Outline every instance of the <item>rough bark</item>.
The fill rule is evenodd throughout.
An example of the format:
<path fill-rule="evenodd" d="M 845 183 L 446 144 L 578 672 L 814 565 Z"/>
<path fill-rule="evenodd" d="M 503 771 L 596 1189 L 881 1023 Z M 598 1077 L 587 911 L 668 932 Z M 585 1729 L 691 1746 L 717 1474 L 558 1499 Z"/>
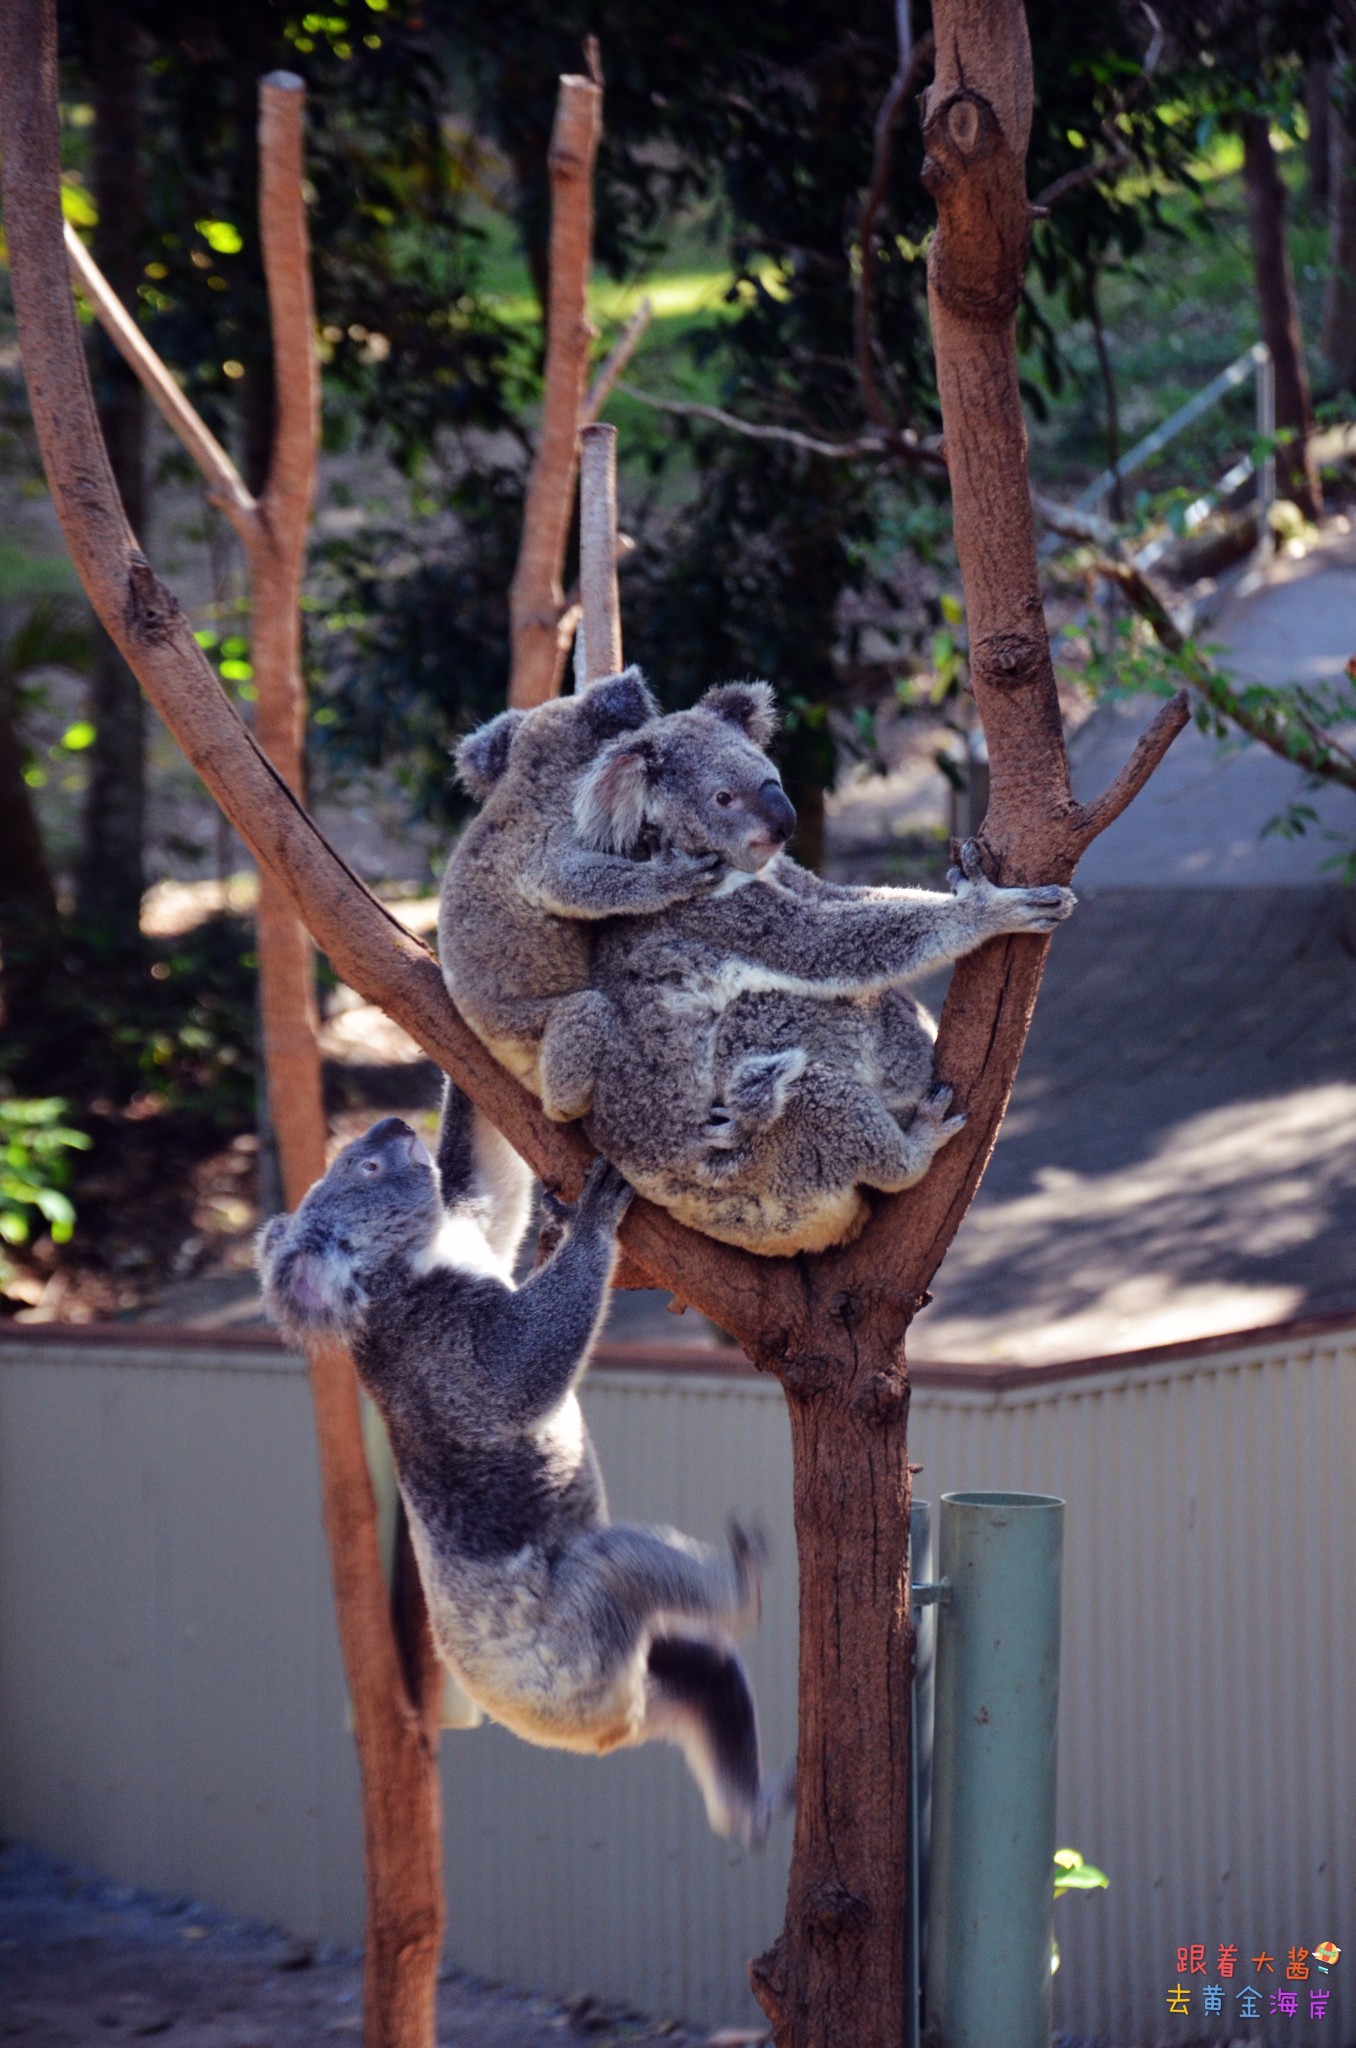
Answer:
<path fill-rule="evenodd" d="M 1285 193 L 1265 117 L 1253 115 L 1243 118 L 1244 178 L 1261 330 L 1272 356 L 1275 384 L 1275 416 L 1278 431 L 1288 437 L 1277 450 L 1277 471 L 1281 494 L 1293 500 L 1310 520 L 1322 517 L 1322 494 L 1311 446 L 1315 426 L 1296 295 L 1287 242 Z"/>
<path fill-rule="evenodd" d="M 1356 120 L 1356 99 L 1344 89 L 1339 102 L 1330 107 L 1327 128 L 1329 144 L 1328 213 L 1328 264 L 1322 309 L 1321 348 L 1338 385 L 1345 390 L 1356 384 L 1356 135 L 1351 124 Z"/>
<path fill-rule="evenodd" d="M 586 398 L 590 328 L 587 316 L 587 289 L 591 259 L 593 169 L 601 127 L 602 91 L 589 78 L 563 76 L 549 154 L 552 200 L 548 330 L 543 402 L 536 457 L 529 480 L 520 550 L 510 593 L 511 656 L 510 705 L 527 708 L 558 694 L 569 637 L 562 630 L 565 606 L 562 576 L 573 509 L 578 457 L 578 432 Z"/>
<path fill-rule="evenodd" d="M 75 879 L 77 924 L 88 944 L 113 959 L 135 956 L 139 948 L 145 811 L 145 714 L 138 682 L 110 636 L 96 623 L 88 704 L 95 737 L 86 757 L 88 774 Z M 94 107 L 92 186 L 99 217 L 94 233 L 95 259 L 126 304 L 135 305 L 140 272 L 144 200 L 140 161 L 142 45 L 140 33 L 119 7 L 97 4 L 86 7 L 86 22 Z M 144 535 L 146 515 L 144 410 L 140 385 L 101 334 L 93 343 L 99 416 L 115 479 L 134 532 Z"/>
<path fill-rule="evenodd" d="M 909 1489 L 903 1337 L 977 1184 L 1012 1083 L 1046 949 L 1042 940 L 994 942 L 959 967 L 943 1015 L 937 1062 L 971 1121 L 916 1190 L 881 1202 L 857 1243 L 821 1257 L 767 1262 L 700 1238 L 642 1202 L 626 1218 L 622 1242 L 638 1270 L 707 1314 L 783 1381 L 791 1408 L 802 1616 L 800 1789 L 786 1931 L 755 1977 L 785 2048 L 898 2048 L 903 2025 L 904 1795 L 911 1654 L 906 1559 Z M 225 700 L 171 597 L 134 546 L 100 447 L 63 268 L 57 189 L 54 57 L 49 0 L 14 0 L 0 16 L 0 133 L 12 280 L 37 435 L 72 557 L 92 600 L 231 822 L 277 876 L 346 981 L 387 1010 L 462 1085 L 551 1186 L 573 1193 L 590 1154 L 581 1134 L 548 1124 L 534 1101 L 493 1063 L 451 1007 L 434 962 L 335 857 Z M 1184 702 L 1167 707 L 1109 790 L 1085 808 L 1072 801 L 1036 573 L 1012 326 L 1027 241 L 1023 163 L 1030 112 L 1030 58 L 1019 0 L 937 0 L 938 75 L 926 114 L 931 178 L 941 221 L 930 264 L 932 314 L 978 705 L 991 745 L 992 800 L 981 843 L 1002 880 L 1065 879 L 1088 841 L 1130 800 L 1186 717 Z M 348 1489 L 331 1488 L 326 1513 L 362 1523 L 352 1547 L 335 1540 L 342 1613 L 372 1636 L 371 1660 L 351 1675 L 361 1722 L 367 1683 L 386 1701 L 394 1639 L 373 1605 L 370 1573 L 345 1593 L 341 1573 L 367 1553 L 370 1492 L 355 1468 Z"/>

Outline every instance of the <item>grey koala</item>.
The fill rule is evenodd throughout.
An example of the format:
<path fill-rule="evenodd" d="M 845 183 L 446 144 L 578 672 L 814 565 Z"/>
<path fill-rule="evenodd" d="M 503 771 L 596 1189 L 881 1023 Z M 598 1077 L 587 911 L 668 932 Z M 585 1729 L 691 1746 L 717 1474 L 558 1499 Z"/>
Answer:
<path fill-rule="evenodd" d="M 867 1214 L 862 1186 L 894 1192 L 916 1182 L 964 1120 L 949 1115 L 950 1091 L 933 1087 L 933 1022 L 901 985 L 1004 933 L 1048 931 L 1071 912 L 1075 898 L 1061 886 L 1001 889 L 985 878 L 975 845 L 966 845 L 950 896 L 920 890 L 844 887 L 822 882 L 773 847 L 750 842 L 749 856 L 704 897 L 644 922 L 620 917 L 601 928 L 592 975 L 615 1026 L 597 1045 L 589 1135 L 639 1191 L 705 1233 L 768 1255 L 822 1249 L 851 1235 Z M 643 735 L 626 733 L 609 742 L 580 782 L 575 809 L 593 837 L 603 834 L 609 796 L 627 790 L 628 763 Z M 743 713 L 751 739 L 766 740 L 775 714 L 766 685 L 727 686 L 725 715 Z M 664 825 L 674 844 L 693 846 L 669 814 Z"/>
<path fill-rule="evenodd" d="M 526 1216 L 527 1170 L 458 1089 L 447 1087 L 435 1164 L 408 1124 L 388 1116 L 343 1151 L 291 1216 L 275 1217 L 260 1234 L 256 1257 L 269 1313 L 293 1342 L 320 1328 L 341 1332 L 387 1425 L 438 1650 L 470 1698 L 526 1741 L 593 1754 L 658 1738 L 680 1746 L 702 1790 L 713 1829 L 757 1844 L 782 1796 L 763 1784 L 753 1694 L 731 1637 L 758 1617 L 762 1544 L 732 1522 L 730 1560 L 670 1529 L 610 1524 L 601 1477 L 575 1392 L 604 1316 L 619 1224 L 632 1192 L 615 1168 L 596 1161 L 576 1206 L 558 1210 L 562 1239 L 548 1260 L 515 1290 L 511 1272 Z"/>
<path fill-rule="evenodd" d="M 449 991 L 468 1022 L 503 1065 L 540 1097 L 549 1116 L 568 1121 L 588 1109 L 595 1052 L 612 1024 L 603 998 L 589 988 L 592 941 L 601 919 L 652 916 L 710 890 L 724 872 L 731 848 L 760 835 L 765 857 L 788 837 L 795 818 L 772 766 L 736 725 L 721 717 L 718 690 L 696 710 L 662 720 L 638 669 L 591 685 L 583 694 L 498 716 L 465 740 L 457 755 L 460 777 L 484 807 L 457 843 L 444 877 L 439 914 L 439 954 Z M 583 775 L 610 739 L 631 732 L 646 770 L 614 790 L 604 776 L 597 803 L 605 806 L 605 830 L 582 833 L 575 801 Z M 678 841 L 664 831 L 665 803 L 674 789 L 703 830 Z"/>

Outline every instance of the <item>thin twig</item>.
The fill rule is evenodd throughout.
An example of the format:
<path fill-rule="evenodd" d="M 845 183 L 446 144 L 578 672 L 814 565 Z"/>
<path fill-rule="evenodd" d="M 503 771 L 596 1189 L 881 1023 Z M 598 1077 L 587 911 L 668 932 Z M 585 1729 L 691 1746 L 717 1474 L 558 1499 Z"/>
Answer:
<path fill-rule="evenodd" d="M 616 427 L 593 423 L 581 431 L 580 486 L 580 578 L 582 601 L 583 680 L 585 684 L 619 673 L 622 666 L 622 642 L 617 568 L 616 523 Z"/>
<path fill-rule="evenodd" d="M 940 437 L 921 438 L 908 429 L 898 434 L 874 433 L 836 442 L 812 436 L 795 429 L 746 421 L 722 409 L 697 402 L 662 399 L 623 381 L 618 388 L 648 408 L 676 416 L 702 418 L 747 438 L 789 445 L 810 454 L 833 459 L 857 459 L 868 456 L 885 460 L 901 458 L 945 471 L 945 460 Z"/>
<path fill-rule="evenodd" d="M 916 46 L 912 42 L 908 0 L 898 0 L 899 65 L 875 121 L 872 174 L 861 208 L 858 229 L 859 259 L 855 283 L 854 338 L 858 377 L 867 414 L 883 432 L 897 432 L 881 396 L 876 376 L 872 310 L 873 292 L 878 256 L 875 234 L 876 217 L 883 203 L 892 165 L 895 132 L 901 109 L 916 96 L 924 70 L 934 54 L 934 40 L 930 31 Z"/>
<path fill-rule="evenodd" d="M 1156 70 L 1164 48 L 1165 32 L 1155 10 L 1144 0 L 1139 1 L 1151 27 L 1151 39 L 1140 71 L 1129 87 L 1118 97 L 1100 125 L 1104 136 L 1110 145 L 1110 154 L 1070 170 L 1041 191 L 1032 202 L 1033 212 L 1044 214 L 1071 192 L 1085 184 L 1113 176 L 1133 161 L 1133 152 L 1115 124 L 1142 97 Z"/>
<path fill-rule="evenodd" d="M 72 278 L 89 303 L 98 320 L 207 481 L 209 500 L 224 512 L 242 540 L 247 542 L 257 517 L 257 505 L 228 453 L 211 433 L 103 275 L 69 223 L 64 224 L 65 250 Z"/>
<path fill-rule="evenodd" d="M 653 303 L 647 295 L 624 326 L 612 348 L 599 370 L 589 391 L 581 418 L 581 426 L 588 426 L 597 421 L 653 318 Z"/>

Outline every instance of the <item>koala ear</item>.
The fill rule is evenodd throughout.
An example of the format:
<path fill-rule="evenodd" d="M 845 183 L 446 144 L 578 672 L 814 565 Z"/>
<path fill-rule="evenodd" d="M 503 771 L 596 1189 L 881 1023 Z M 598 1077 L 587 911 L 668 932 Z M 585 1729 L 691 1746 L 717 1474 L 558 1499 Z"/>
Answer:
<path fill-rule="evenodd" d="M 778 714 L 772 687 L 762 680 L 719 685 L 707 691 L 699 701 L 699 708 L 710 712 L 738 726 L 755 745 L 764 746 L 773 738 L 778 726 Z"/>
<path fill-rule="evenodd" d="M 580 699 L 588 725 L 600 743 L 621 733 L 639 728 L 659 714 L 659 706 L 645 683 L 641 669 L 632 665 L 617 675 L 602 679 L 587 686 Z"/>
<path fill-rule="evenodd" d="M 601 752 L 582 778 L 574 802 L 575 823 L 582 843 L 596 851 L 629 852 L 639 838 L 645 823 L 650 786 L 659 766 L 659 749 L 652 734 L 617 738 Z"/>
<path fill-rule="evenodd" d="M 506 770 L 513 738 L 528 712 L 516 709 L 503 712 L 471 733 L 455 750 L 455 763 L 458 777 L 466 791 L 478 801 L 483 801 Z"/>
<path fill-rule="evenodd" d="M 266 1274 L 273 1261 L 281 1251 L 283 1242 L 292 1219 L 290 1215 L 282 1214 L 273 1217 L 257 1233 L 254 1250 L 256 1268 L 262 1276 Z"/>

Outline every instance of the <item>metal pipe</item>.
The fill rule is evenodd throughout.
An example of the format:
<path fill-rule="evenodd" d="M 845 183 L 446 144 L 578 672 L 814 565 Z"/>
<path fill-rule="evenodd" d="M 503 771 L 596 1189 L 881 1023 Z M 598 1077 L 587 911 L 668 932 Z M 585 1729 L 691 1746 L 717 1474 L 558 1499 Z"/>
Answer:
<path fill-rule="evenodd" d="M 939 1589 L 932 1581 L 932 1520 L 930 1503 L 916 1499 L 911 1504 L 909 1565 L 911 1610 L 915 1631 L 914 1680 L 911 1697 L 909 1849 L 910 1859 L 910 1918 L 907 1932 L 906 1985 L 909 1990 L 903 2048 L 919 2048 L 926 1949 L 926 1909 L 930 1823 L 933 1677 L 937 1626 L 935 1605 Z"/>
<path fill-rule="evenodd" d="M 1012 1493 L 959 1493 L 942 1497 L 940 1520 L 940 1575 L 951 1586 L 941 1614 L 936 1661 L 926 2020 L 940 2048 L 1048 2048 L 1051 2026 L 1051 1971 L 1063 1502 L 1052 1496 Z"/>

